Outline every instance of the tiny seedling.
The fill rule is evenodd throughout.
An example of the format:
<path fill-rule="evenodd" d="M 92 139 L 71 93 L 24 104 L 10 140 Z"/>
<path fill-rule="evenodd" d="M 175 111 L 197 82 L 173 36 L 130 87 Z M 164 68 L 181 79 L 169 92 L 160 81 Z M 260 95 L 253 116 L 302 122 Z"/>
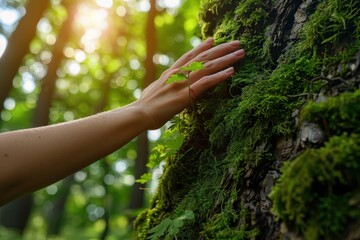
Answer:
<path fill-rule="evenodd" d="M 204 62 L 193 62 L 188 65 L 189 66 L 181 67 L 180 70 L 187 72 L 186 75 L 183 73 L 178 73 L 171 75 L 167 81 L 165 82 L 168 84 L 175 82 L 179 82 L 181 81 L 188 80 L 191 72 L 193 72 L 204 69 L 205 67 Z M 189 80 L 188 82 L 188 86 L 189 98 L 192 106 L 192 102 L 193 100 L 191 96 L 190 84 Z"/>
<path fill-rule="evenodd" d="M 189 66 L 183 67 L 181 67 L 180 70 L 189 72 L 185 75 L 184 73 L 178 73 L 171 75 L 169 79 L 165 82 L 169 84 L 170 83 L 177 82 L 181 81 L 186 80 L 188 79 L 191 72 L 193 72 L 204 69 L 205 67 L 203 63 L 204 62 L 193 62 L 188 65 Z"/>

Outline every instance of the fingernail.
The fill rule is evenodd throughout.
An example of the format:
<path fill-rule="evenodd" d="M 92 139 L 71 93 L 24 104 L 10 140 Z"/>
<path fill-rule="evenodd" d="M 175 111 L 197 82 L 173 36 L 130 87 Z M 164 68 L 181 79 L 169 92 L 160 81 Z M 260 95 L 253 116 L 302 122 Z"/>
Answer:
<path fill-rule="evenodd" d="M 233 53 L 236 55 L 239 56 L 243 56 L 245 53 L 244 49 L 241 49 Z"/>
<path fill-rule="evenodd" d="M 203 43 L 208 44 L 213 43 L 213 38 L 211 37 L 209 38 Z"/>
<path fill-rule="evenodd" d="M 233 41 L 229 43 L 231 46 L 238 47 L 240 46 L 240 41 L 238 40 L 234 40 L 236 41 Z"/>
<path fill-rule="evenodd" d="M 233 74 L 234 72 L 234 68 L 232 67 L 229 68 L 224 71 L 229 74 Z"/>

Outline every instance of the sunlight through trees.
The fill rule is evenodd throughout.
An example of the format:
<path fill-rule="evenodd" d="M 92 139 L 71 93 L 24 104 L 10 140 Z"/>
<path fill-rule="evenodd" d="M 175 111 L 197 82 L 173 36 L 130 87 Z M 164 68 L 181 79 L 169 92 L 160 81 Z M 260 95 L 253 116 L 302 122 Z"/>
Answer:
<path fill-rule="evenodd" d="M 1 86 L 2 108 L 0 116 L 0 128 L 2 132 L 18 129 L 73 120 L 99 112 L 125 105 L 139 98 L 147 75 L 146 57 L 155 65 L 155 78 L 187 50 L 199 43 L 197 24 L 189 24 L 189 21 L 196 23 L 198 7 L 197 1 L 178 1 L 160 0 L 156 1 L 157 14 L 154 21 L 158 41 L 151 56 L 147 56 L 146 24 L 151 2 L 130 0 L 75 0 L 42 0 L 45 4 L 42 9 L 33 10 L 34 2 L 41 4 L 38 0 L 10 0 L 0 2 L 0 68 L 5 69 L 5 63 L 13 68 L 13 76 L 7 75 L 9 92 Z M 135 161 L 138 157 L 137 142 L 134 140 L 127 145 L 102 160 L 76 173 L 72 176 L 35 193 L 33 197 L 25 200 L 31 209 L 31 213 L 23 234 L 23 239 L 45 239 L 47 235 L 59 235 L 61 239 L 87 239 L 91 237 L 102 237 L 130 239 L 132 235 L 130 218 L 134 218 L 140 209 L 128 210 L 131 190 L 135 183 Z M 149 141 L 149 149 L 153 148 L 160 139 L 164 129 L 150 131 L 144 135 Z M 0 213 L 9 212 L 4 208 L 14 211 L 13 206 L 24 203 L 17 203 L 0 208 Z M 140 189 L 145 195 L 147 203 L 152 192 L 145 188 Z M 24 26 L 28 32 L 22 32 L 29 38 L 27 43 L 18 30 Z M 10 218 L 3 214 L 0 221 L 4 226 Z M 0 227 L 0 236 L 13 233 Z M 16 214 L 26 220 L 27 216 L 19 210 Z M 34 22 L 21 22 L 26 16 L 30 17 Z M 8 62 L 9 57 L 18 59 L 16 63 Z M 23 53 L 19 52 L 19 43 L 23 46 Z M 0 73 L 3 78 L 4 69 Z M 34 35 L 28 34 L 32 30 Z"/>

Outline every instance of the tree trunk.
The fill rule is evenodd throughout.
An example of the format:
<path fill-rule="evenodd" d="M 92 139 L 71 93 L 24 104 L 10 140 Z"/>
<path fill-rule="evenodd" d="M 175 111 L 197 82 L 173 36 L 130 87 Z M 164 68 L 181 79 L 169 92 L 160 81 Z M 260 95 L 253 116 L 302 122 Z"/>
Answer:
<path fill-rule="evenodd" d="M 71 3 L 65 2 L 68 4 L 64 6 L 68 9 L 68 16 L 63 25 L 60 31 L 53 49 L 53 57 L 51 61 L 48 66 L 47 74 L 45 76 L 42 80 L 41 91 L 39 95 L 35 111 L 33 122 L 33 127 L 43 126 L 47 125 L 49 120 L 49 116 L 52 100 L 55 90 L 55 86 L 57 78 L 56 72 L 60 65 L 64 57 L 63 50 L 72 32 L 72 26 L 76 10 L 77 3 Z"/>
<path fill-rule="evenodd" d="M 9 203 L 0 208 L 0 221 L 1 225 L 9 229 L 14 230 L 19 233 L 21 234 L 23 233 L 28 222 L 32 207 L 32 197 L 31 195 L 27 195 Z"/>
<path fill-rule="evenodd" d="M 13 80 L 17 73 L 19 67 L 21 66 L 22 60 L 28 52 L 30 43 L 36 33 L 37 24 L 43 15 L 49 4 L 49 0 L 29 0 L 26 6 L 26 13 L 22 19 L 19 22 L 17 27 L 9 39 L 7 47 L 3 55 L 0 59 L 0 113 L 3 109 L 3 102 L 7 97 L 11 89 Z M 6 205 L 1 208 L 1 215 L 0 224 L 4 226 L 15 230 L 21 233 L 24 231 L 30 215 L 32 206 L 32 195 L 27 195 Z"/>
<path fill-rule="evenodd" d="M 21 66 L 22 60 L 29 50 L 29 46 L 31 41 L 34 37 L 36 33 L 37 25 L 43 14 L 48 7 L 50 1 L 46 0 L 29 0 L 26 6 L 26 13 L 24 17 L 20 20 L 17 27 L 9 39 L 7 47 L 3 55 L 0 59 L 0 113 L 3 109 L 3 102 L 7 97 L 12 87 L 13 80 L 16 75 L 19 68 Z"/>
<path fill-rule="evenodd" d="M 216 43 L 239 39 L 247 54 L 246 60 L 236 65 L 236 74 L 225 84 L 219 86 L 188 112 L 193 122 L 185 142 L 177 154 L 169 159 L 151 208 L 140 215 L 135 223 L 138 239 L 146 239 L 149 235 L 180 239 L 358 239 L 360 222 L 359 194 L 360 180 L 357 173 L 360 169 L 360 70 L 360 2 L 356 0 L 346 1 L 331 0 L 317 1 L 264 0 L 260 1 L 246 0 L 208 0 L 202 2 L 202 9 L 199 14 L 203 37 L 214 36 Z M 192 221 L 191 212 L 195 215 Z"/>
<path fill-rule="evenodd" d="M 52 104 L 53 96 L 55 92 L 55 87 L 57 79 L 57 70 L 61 65 L 61 63 L 64 58 L 63 50 L 73 32 L 72 24 L 73 24 L 79 1 L 65 1 L 63 4 L 68 13 L 68 17 L 64 22 L 53 49 L 53 57 L 48 66 L 48 71 L 46 75 L 42 80 L 41 91 L 39 95 L 34 116 L 33 123 L 33 127 L 48 125 L 50 109 Z M 70 194 L 70 189 L 74 181 L 73 174 L 64 179 L 59 189 L 59 193 L 54 201 L 51 209 L 48 214 L 47 218 L 48 222 L 47 231 L 47 236 L 55 236 L 60 234 L 62 226 L 63 226 L 64 212 L 68 198 Z"/>
<path fill-rule="evenodd" d="M 139 179 L 147 170 L 146 166 L 149 154 L 149 144 L 148 139 L 147 132 L 144 132 L 138 136 L 136 144 L 137 144 L 137 155 L 135 165 L 135 170 L 134 175 L 135 179 Z M 133 186 L 131 191 L 129 209 L 134 210 L 140 209 L 140 208 L 144 207 L 144 191 L 142 188 L 141 184 L 140 184 L 136 182 Z M 135 219 L 129 218 L 133 221 Z"/>
<path fill-rule="evenodd" d="M 47 73 L 43 80 L 42 88 L 39 97 L 35 112 L 33 125 L 34 127 L 43 126 L 48 124 L 49 114 L 52 98 L 55 88 L 55 83 L 57 78 L 56 71 L 60 64 L 63 58 L 63 49 L 71 33 L 71 28 L 76 8 L 74 3 L 69 8 L 69 15 L 60 32 L 54 47 L 52 60 L 49 64 Z M 32 204 L 32 197 L 30 193 L 29 195 L 14 201 L 5 207 L 2 214 L 2 225 L 7 226 L 22 226 L 18 231 L 23 232 L 31 212 Z M 60 224 L 61 216 L 56 217 L 58 223 L 54 223 L 49 227 L 52 229 L 57 229 L 60 227 L 53 225 Z M 58 200 L 60 201 L 55 204 L 58 207 L 66 203 L 66 198 Z M 7 220 L 14 222 L 17 221 L 20 223 L 6 223 Z M 60 214 L 59 211 L 55 211 L 54 214 Z"/>
<path fill-rule="evenodd" d="M 56 199 L 52 202 L 52 207 L 47 217 L 47 235 L 50 236 L 55 236 L 59 235 L 64 221 L 64 211 L 68 198 L 70 194 L 70 190 L 73 183 L 74 182 L 73 175 L 71 175 L 64 179 L 61 183 Z"/>
<path fill-rule="evenodd" d="M 153 57 L 156 51 L 157 42 L 156 35 L 156 30 L 154 21 L 157 13 L 156 6 L 156 0 L 151 0 L 150 3 L 151 6 L 147 16 L 146 33 L 146 53 L 145 66 L 146 72 L 143 83 L 143 89 L 156 80 L 156 67 L 153 61 Z M 137 141 L 137 156 L 135 164 L 135 173 L 134 175 L 135 179 L 139 179 L 147 170 L 146 164 L 148 160 L 149 154 L 149 145 L 147 133 L 148 132 L 144 132 L 138 136 Z M 131 193 L 129 208 L 135 210 L 144 207 L 144 190 L 141 189 L 141 184 L 136 182 L 133 187 Z"/>

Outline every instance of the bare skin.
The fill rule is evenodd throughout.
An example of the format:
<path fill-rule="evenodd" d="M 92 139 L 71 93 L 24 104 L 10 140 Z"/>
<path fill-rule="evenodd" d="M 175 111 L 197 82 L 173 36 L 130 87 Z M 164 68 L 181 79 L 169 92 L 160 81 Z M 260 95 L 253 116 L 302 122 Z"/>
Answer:
<path fill-rule="evenodd" d="M 213 47 L 213 39 L 210 38 L 202 44 L 185 54 L 170 68 L 163 73 L 160 78 L 145 89 L 140 99 L 124 107 L 105 112 L 74 121 L 43 127 L 0 133 L 0 206 L 18 197 L 51 184 L 85 167 L 118 149 L 145 130 L 159 128 L 167 121 L 190 105 L 188 85 L 187 81 L 166 84 L 167 79 L 174 73 L 179 72 L 179 67 L 186 66 L 195 61 L 205 61 L 205 69 L 191 73 L 189 78 L 192 96 L 194 100 L 203 93 L 231 76 L 234 72 L 232 65 L 244 57 L 244 51 L 240 49 L 238 40 Z"/>

